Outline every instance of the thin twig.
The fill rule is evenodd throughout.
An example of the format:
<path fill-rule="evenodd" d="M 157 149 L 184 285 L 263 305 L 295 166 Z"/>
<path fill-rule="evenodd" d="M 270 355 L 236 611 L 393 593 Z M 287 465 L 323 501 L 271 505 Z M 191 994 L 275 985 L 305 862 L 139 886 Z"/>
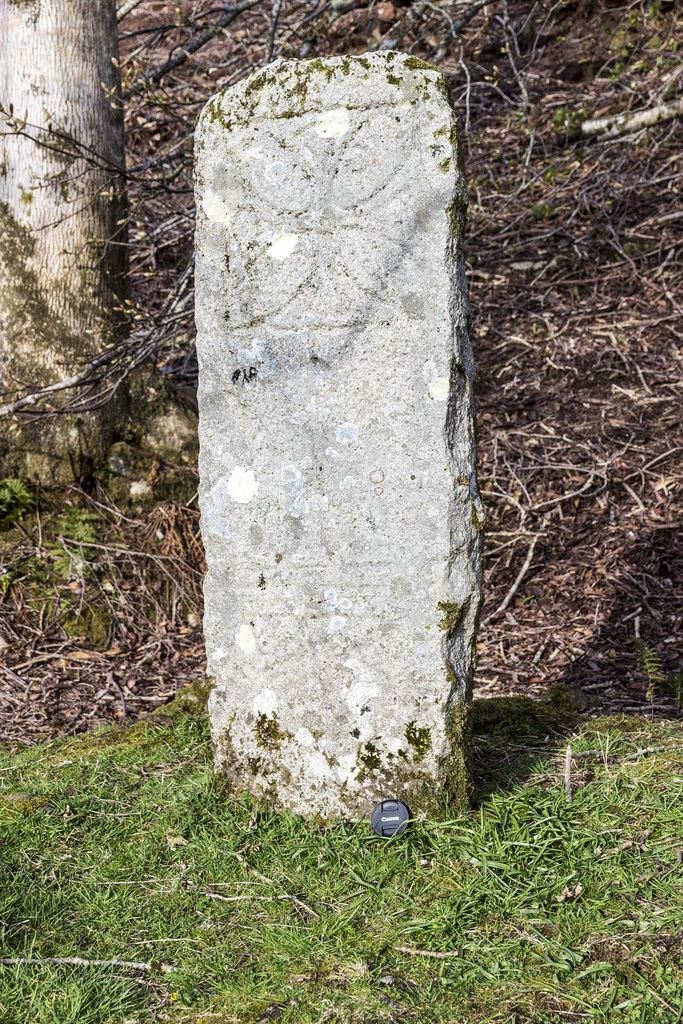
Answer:
<path fill-rule="evenodd" d="M 113 685 L 117 691 L 122 703 L 122 718 L 126 719 L 127 712 L 125 698 L 122 690 L 119 684 L 115 678 L 111 670 L 107 675 L 107 683 L 111 686 Z"/>
<path fill-rule="evenodd" d="M 452 22 L 448 30 L 444 35 L 435 49 L 427 55 L 427 61 L 438 65 L 448 55 L 449 45 L 464 29 L 476 15 L 480 11 L 487 6 L 491 6 L 497 0 L 483 0 L 473 4 L 454 22 Z M 462 66 L 462 55 L 461 57 L 461 67 Z"/>
<path fill-rule="evenodd" d="M 229 855 L 233 856 L 241 862 L 245 867 L 248 873 L 251 873 L 261 881 L 276 888 L 280 888 L 277 882 L 262 874 L 252 867 L 244 856 L 234 851 L 224 851 Z M 283 896 L 291 901 L 308 915 L 316 919 L 320 920 L 320 915 L 307 904 L 296 896 L 283 892 Z"/>
<path fill-rule="evenodd" d="M 265 65 L 269 64 L 272 60 L 274 44 L 278 21 L 282 5 L 282 0 L 274 0 L 271 20 L 264 62 Z"/>
<path fill-rule="evenodd" d="M 531 564 L 535 548 L 540 536 L 538 533 L 532 539 L 526 559 L 519 573 L 503 601 L 495 611 L 488 616 L 482 621 L 482 625 L 485 625 L 492 621 L 507 608 L 518 589 L 523 579 Z"/>
<path fill-rule="evenodd" d="M 394 948 L 398 951 L 409 955 L 418 956 L 422 956 L 439 959 L 446 959 L 452 957 L 456 957 L 459 955 L 457 951 L 449 952 L 442 952 L 422 950 L 404 946 L 395 946 Z"/>
<path fill-rule="evenodd" d="M 428 5 L 426 1 L 418 3 L 411 7 L 409 15 L 400 20 L 394 28 L 379 45 L 378 51 L 394 50 L 405 36 L 411 31 L 420 20 L 424 12 Z"/>
<path fill-rule="evenodd" d="M 570 803 L 572 798 L 572 781 L 571 777 L 572 759 L 572 751 L 571 746 L 569 743 L 566 749 L 564 771 L 564 778 L 566 797 L 567 802 Z"/>
<path fill-rule="evenodd" d="M 176 968 L 164 964 L 158 965 L 152 963 L 136 962 L 131 962 L 117 959 L 105 960 L 94 959 L 92 960 L 79 957 L 50 957 L 46 958 L 0 958 L 0 963 L 8 965 L 44 964 L 48 963 L 81 966 L 101 966 L 124 967 L 135 970 L 143 970 L 147 971 L 160 970 L 165 973 L 175 972 Z"/>
<path fill-rule="evenodd" d="M 31 683 L 25 680 L 6 665 L 0 663 L 0 668 L 5 672 L 12 678 L 23 686 L 24 686 L 27 692 L 31 688 Z"/>
<path fill-rule="evenodd" d="M 522 96 L 522 121 L 526 123 L 529 104 L 528 92 L 516 64 L 512 54 L 512 47 L 508 33 L 508 29 L 512 35 L 512 31 L 509 25 L 509 16 L 507 0 L 503 0 L 503 30 L 508 59 Z"/>

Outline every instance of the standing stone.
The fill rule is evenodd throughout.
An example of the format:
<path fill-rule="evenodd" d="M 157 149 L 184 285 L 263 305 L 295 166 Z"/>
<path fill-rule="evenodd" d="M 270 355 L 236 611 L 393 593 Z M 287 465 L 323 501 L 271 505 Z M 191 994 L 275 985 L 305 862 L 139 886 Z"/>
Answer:
<path fill-rule="evenodd" d="M 405 54 L 390 53 L 303 61 L 279 60 L 208 101 L 197 130 L 197 302 L 202 530 L 207 558 L 205 631 L 210 675 L 216 680 L 209 707 L 217 765 L 235 787 L 306 816 L 364 816 L 381 798 L 402 797 L 416 814 L 433 813 L 446 793 L 455 807 L 465 804 L 469 790 L 468 713 L 481 582 L 480 551 L 485 515 L 477 492 L 472 392 L 473 368 L 461 244 L 467 197 L 453 105 L 446 80 L 439 70 Z"/>

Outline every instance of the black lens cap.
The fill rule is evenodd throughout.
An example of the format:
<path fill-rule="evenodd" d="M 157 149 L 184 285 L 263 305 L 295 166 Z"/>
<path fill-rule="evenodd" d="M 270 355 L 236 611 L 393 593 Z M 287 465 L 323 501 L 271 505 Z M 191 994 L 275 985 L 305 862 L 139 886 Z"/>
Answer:
<path fill-rule="evenodd" d="M 407 806 L 402 802 L 396 799 L 388 799 L 380 802 L 373 811 L 371 821 L 373 830 L 379 837 L 387 839 L 402 833 L 407 829 L 411 814 Z"/>

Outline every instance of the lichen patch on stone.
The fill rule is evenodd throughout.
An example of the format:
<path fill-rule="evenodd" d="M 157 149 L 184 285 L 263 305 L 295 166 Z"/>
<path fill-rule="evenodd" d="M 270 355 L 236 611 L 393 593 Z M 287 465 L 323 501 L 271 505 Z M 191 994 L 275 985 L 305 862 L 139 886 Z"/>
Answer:
<path fill-rule="evenodd" d="M 225 203 L 213 192 L 207 192 L 202 201 L 202 206 L 205 213 L 210 220 L 225 226 L 229 226 L 231 219 L 230 211 Z"/>
<path fill-rule="evenodd" d="M 449 395 L 450 389 L 450 380 L 446 377 L 438 377 L 430 382 L 428 392 L 431 398 L 436 401 L 446 401 Z"/>
<path fill-rule="evenodd" d="M 299 236 L 295 234 L 291 233 L 278 236 L 272 241 L 267 250 L 269 256 L 274 259 L 279 260 L 283 260 L 292 254 L 299 241 Z"/>
<path fill-rule="evenodd" d="M 256 494 L 258 489 L 258 485 L 253 470 L 240 466 L 236 466 L 231 473 L 226 486 L 226 491 L 230 498 L 237 503 L 242 504 L 246 504 L 250 502 Z"/>
<path fill-rule="evenodd" d="M 348 110 L 343 107 L 323 112 L 319 115 L 318 120 L 314 128 L 315 134 L 322 138 L 338 138 L 345 134 L 349 129 L 350 125 Z"/>
<path fill-rule="evenodd" d="M 246 654 L 252 654 L 256 649 L 256 640 L 251 626 L 247 624 L 242 624 L 237 631 L 236 640 L 237 646 Z"/>

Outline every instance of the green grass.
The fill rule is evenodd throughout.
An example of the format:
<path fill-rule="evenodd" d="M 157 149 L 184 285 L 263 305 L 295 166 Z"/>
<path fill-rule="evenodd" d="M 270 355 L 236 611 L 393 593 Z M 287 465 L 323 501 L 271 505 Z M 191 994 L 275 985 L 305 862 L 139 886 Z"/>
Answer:
<path fill-rule="evenodd" d="M 0 792 L 33 794 L 29 800 L 0 800 L 0 916 L 4 958 L 68 957 L 153 963 L 151 972 L 118 966 L 26 964 L 0 966 L 0 1020 L 6 1024 L 83 1024 L 163 1021 L 214 1022 L 435 1022 L 611 1021 L 676 1023 L 683 1007 L 683 880 L 677 863 L 683 789 L 683 725 L 634 719 L 583 721 L 572 734 L 572 749 L 606 752 L 575 761 L 573 801 L 568 805 L 562 785 L 563 741 L 559 738 L 546 756 L 513 765 L 507 789 L 503 772 L 470 813 L 447 821 L 418 822 L 407 836 L 388 842 L 376 839 L 367 823 L 339 822 L 328 828 L 231 799 L 213 779 L 206 718 L 188 703 L 129 728 L 0 754 Z"/>

